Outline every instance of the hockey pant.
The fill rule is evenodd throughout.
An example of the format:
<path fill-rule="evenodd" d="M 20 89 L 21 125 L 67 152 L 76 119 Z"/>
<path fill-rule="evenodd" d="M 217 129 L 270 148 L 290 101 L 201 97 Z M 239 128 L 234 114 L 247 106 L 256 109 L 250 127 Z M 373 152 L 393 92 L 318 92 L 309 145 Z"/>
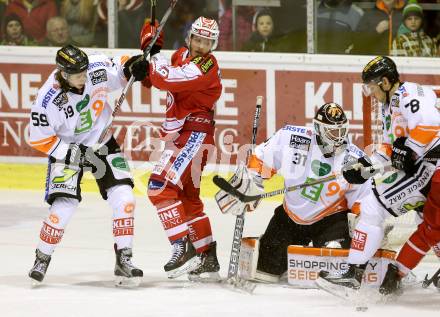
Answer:
<path fill-rule="evenodd" d="M 148 196 L 151 202 L 157 209 L 158 214 L 168 238 L 172 242 L 188 235 L 193 245 L 198 253 L 205 251 L 213 240 L 210 222 L 208 217 L 204 212 L 204 206 L 200 198 L 200 184 L 202 172 L 210 156 L 214 151 L 214 140 L 212 135 L 201 132 L 189 131 L 184 131 L 172 142 L 167 142 L 166 146 L 150 177 L 148 187 Z"/>
<path fill-rule="evenodd" d="M 107 200 L 113 211 L 113 236 L 118 249 L 132 246 L 134 222 L 135 199 L 130 185 L 115 185 L 107 190 Z M 40 240 L 38 245 L 38 249 L 45 254 L 51 255 L 56 247 L 63 237 L 64 231 L 79 203 L 78 199 L 66 197 L 56 197 L 49 209 L 49 216 L 43 221 L 43 225 L 40 232 Z M 93 232 L 89 232 L 92 235 L 89 239 L 93 239 Z M 84 234 L 88 234 L 86 231 Z"/>
<path fill-rule="evenodd" d="M 440 257 L 440 169 L 437 169 L 432 177 L 431 186 L 423 210 L 423 221 L 418 226 L 416 230 L 404 245 L 397 256 L 397 262 L 399 269 L 403 274 L 407 274 L 411 270 L 418 265 L 428 251 L 432 248 L 439 259 Z"/>
<path fill-rule="evenodd" d="M 260 239 L 259 256 L 257 268 L 260 271 L 275 275 L 282 275 L 287 269 L 287 247 L 291 244 L 308 246 L 312 242 L 314 247 L 324 247 L 328 241 L 338 241 L 343 248 L 348 248 L 350 244 L 350 240 L 347 215 L 347 212 L 340 212 L 326 217 L 319 221 L 309 225 L 303 225 L 295 223 L 287 214 L 284 209 L 283 204 L 275 209 L 274 214 L 269 223 L 265 232 Z"/>

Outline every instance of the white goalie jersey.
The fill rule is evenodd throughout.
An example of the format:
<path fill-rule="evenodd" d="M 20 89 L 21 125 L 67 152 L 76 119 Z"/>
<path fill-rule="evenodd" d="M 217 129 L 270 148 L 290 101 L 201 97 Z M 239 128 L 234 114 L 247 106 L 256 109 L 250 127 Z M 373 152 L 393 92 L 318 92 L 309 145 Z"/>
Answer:
<path fill-rule="evenodd" d="M 317 143 L 315 132 L 311 129 L 301 126 L 286 125 L 265 142 L 257 146 L 248 167 L 257 171 L 264 178 L 270 177 L 275 173 L 283 177 L 285 187 L 293 186 L 329 176 L 340 172 L 342 167 L 348 162 L 353 162 L 366 154 L 353 144 L 347 144 L 344 149 L 334 156 L 330 157 L 324 157 Z M 368 190 L 369 182 L 362 185 L 353 185 L 346 182 L 342 176 L 332 181 L 310 186 L 299 190 L 286 193 L 284 199 L 284 208 L 291 219 L 298 224 L 309 225 L 314 223 L 329 215 L 349 209 L 354 212 L 358 212 L 356 204 Z"/>
<path fill-rule="evenodd" d="M 96 144 L 103 131 L 110 122 L 112 114 L 112 109 L 106 100 L 109 92 L 122 88 L 127 83 L 121 66 L 127 57 L 121 57 L 110 59 L 104 55 L 90 55 L 87 73 L 87 79 L 82 95 L 63 91 L 55 77 L 56 70 L 53 71 L 40 89 L 31 109 L 30 128 L 30 144 L 33 148 L 57 159 L 64 159 L 70 143 L 80 143 L 86 146 L 92 146 Z"/>

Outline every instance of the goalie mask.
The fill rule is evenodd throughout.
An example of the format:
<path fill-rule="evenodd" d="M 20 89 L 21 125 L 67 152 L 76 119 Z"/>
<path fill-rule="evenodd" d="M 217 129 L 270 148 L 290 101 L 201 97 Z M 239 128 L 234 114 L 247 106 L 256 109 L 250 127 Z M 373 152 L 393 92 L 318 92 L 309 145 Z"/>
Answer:
<path fill-rule="evenodd" d="M 320 147 L 324 154 L 330 156 L 345 148 L 348 132 L 348 120 L 341 106 L 335 103 L 326 103 L 318 109 L 314 118 L 313 121 L 314 128 L 317 136 L 317 140 Z"/>
<path fill-rule="evenodd" d="M 192 35 L 198 36 L 212 40 L 213 40 L 213 45 L 212 43 L 211 51 L 215 50 L 218 44 L 219 32 L 220 34 L 219 28 L 217 22 L 213 19 L 203 17 L 199 17 L 192 25 L 190 31 L 189 29 L 188 35 L 186 39 L 186 43 L 189 48 L 190 44 L 190 39 Z"/>

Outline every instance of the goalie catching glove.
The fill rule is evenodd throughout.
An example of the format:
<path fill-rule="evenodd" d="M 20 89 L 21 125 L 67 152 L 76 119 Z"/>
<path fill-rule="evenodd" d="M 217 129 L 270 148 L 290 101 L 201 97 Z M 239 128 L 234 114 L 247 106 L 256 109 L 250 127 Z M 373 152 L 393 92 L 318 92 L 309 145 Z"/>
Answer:
<path fill-rule="evenodd" d="M 230 184 L 240 192 L 246 195 L 258 195 L 264 193 L 264 188 L 261 176 L 253 171 L 248 169 L 244 164 L 240 164 L 237 168 L 234 174 L 228 181 Z M 220 190 L 215 196 L 216 201 L 222 213 L 230 213 L 234 215 L 239 215 L 246 211 L 252 211 L 256 209 L 260 203 L 261 199 L 247 203 L 241 202 L 238 198 L 223 190 Z"/>

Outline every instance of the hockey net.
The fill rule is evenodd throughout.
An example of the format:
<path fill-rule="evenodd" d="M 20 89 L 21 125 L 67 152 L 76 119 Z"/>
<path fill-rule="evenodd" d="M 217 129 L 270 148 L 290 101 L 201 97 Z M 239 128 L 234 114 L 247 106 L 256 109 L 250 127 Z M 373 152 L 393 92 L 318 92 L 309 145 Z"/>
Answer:
<path fill-rule="evenodd" d="M 382 140 L 382 105 L 373 97 L 368 97 L 364 95 L 363 98 L 363 145 L 366 153 L 370 155 L 377 149 Z M 411 211 L 404 215 L 399 217 L 389 217 L 385 224 L 385 230 L 389 230 L 391 227 L 393 228 L 388 235 L 388 245 L 395 247 L 401 246 L 416 229 L 417 225 L 420 221 L 418 216 L 415 211 Z M 440 111 L 440 86 L 430 86 L 435 92 L 437 96 L 437 107 Z"/>

